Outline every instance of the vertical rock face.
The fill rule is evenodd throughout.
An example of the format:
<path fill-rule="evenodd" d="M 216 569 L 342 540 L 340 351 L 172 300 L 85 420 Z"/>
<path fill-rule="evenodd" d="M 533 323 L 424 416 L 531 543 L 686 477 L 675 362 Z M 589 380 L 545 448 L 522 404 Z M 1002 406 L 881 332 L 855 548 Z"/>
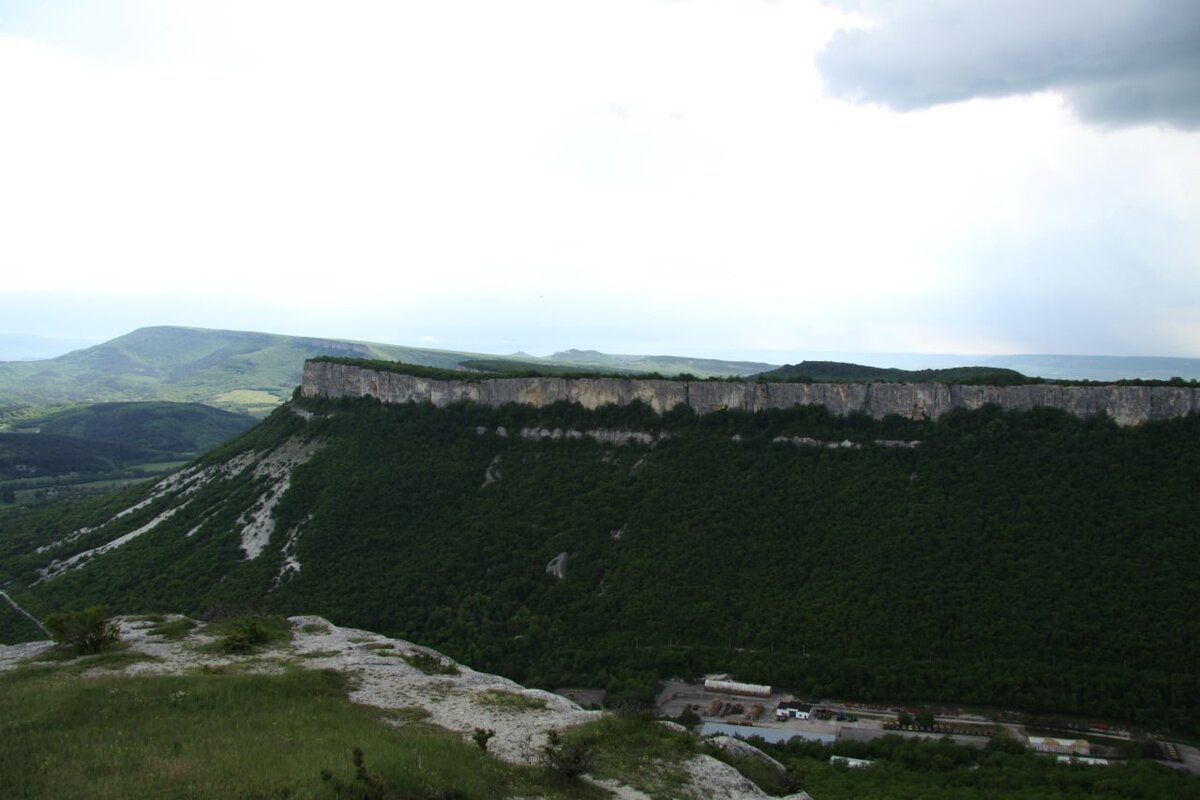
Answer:
<path fill-rule="evenodd" d="M 640 400 L 660 414 L 684 403 L 700 414 L 723 410 L 754 411 L 820 404 L 838 416 L 860 411 L 878 420 L 893 414 L 906 417 L 935 419 L 956 408 L 975 409 L 990 403 L 1007 410 L 1029 410 L 1041 407 L 1058 408 L 1080 417 L 1104 413 L 1121 425 L 1136 425 L 1151 420 L 1180 417 L 1200 410 L 1200 388 L 1184 387 L 1026 385 L 1022 386 L 967 386 L 930 383 L 804 384 L 715 381 L 681 381 L 610 378 L 482 378 L 474 380 L 438 380 L 326 361 L 306 362 L 301 392 L 304 397 L 374 397 L 386 403 L 428 402 L 439 408 L 462 400 L 493 407 L 515 402 L 542 407 L 562 400 L 592 409 L 611 404 L 622 406 Z"/>

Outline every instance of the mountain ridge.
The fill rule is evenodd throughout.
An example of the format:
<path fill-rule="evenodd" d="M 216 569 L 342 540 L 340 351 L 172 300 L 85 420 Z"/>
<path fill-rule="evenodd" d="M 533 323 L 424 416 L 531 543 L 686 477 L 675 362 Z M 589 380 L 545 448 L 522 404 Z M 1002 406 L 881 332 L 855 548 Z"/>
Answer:
<path fill-rule="evenodd" d="M 1006 410 L 1061 409 L 1081 418 L 1103 413 L 1121 425 L 1136 425 L 1151 420 L 1179 418 L 1200 410 L 1200 386 L 1065 386 L 1054 384 L 997 386 L 927 383 L 797 383 L 746 381 L 687 381 L 614 377 L 532 377 L 490 378 L 483 376 L 462 380 L 439 379 L 406 373 L 403 364 L 381 369 L 327 359 L 306 361 L 300 396 L 314 398 L 369 397 L 393 404 L 428 402 L 439 408 L 457 402 L 470 402 L 493 407 L 515 402 L 541 407 L 558 402 L 578 403 L 589 409 L 643 402 L 660 415 L 682 405 L 702 414 L 724 411 L 755 412 L 805 406 L 823 406 L 838 417 L 860 412 L 878 420 L 893 414 L 903 417 L 937 419 L 955 409 L 976 409 L 991 404 Z"/>
<path fill-rule="evenodd" d="M 286 399 L 301 379 L 304 360 L 319 355 L 354 356 L 457 370 L 464 361 L 475 359 L 489 364 L 534 363 L 563 366 L 567 362 L 531 357 L 523 358 L 309 336 L 293 336 L 260 332 L 166 326 L 141 328 L 106 342 L 50 359 L 0 362 L 0 404 L 48 405 L 88 402 L 143 400 L 202 402 L 220 408 L 263 416 Z M 743 374 L 772 365 L 664 356 L 672 367 L 701 374 Z M 578 367 L 594 371 L 595 365 L 581 363 Z M 615 363 L 627 358 L 606 356 Z"/>

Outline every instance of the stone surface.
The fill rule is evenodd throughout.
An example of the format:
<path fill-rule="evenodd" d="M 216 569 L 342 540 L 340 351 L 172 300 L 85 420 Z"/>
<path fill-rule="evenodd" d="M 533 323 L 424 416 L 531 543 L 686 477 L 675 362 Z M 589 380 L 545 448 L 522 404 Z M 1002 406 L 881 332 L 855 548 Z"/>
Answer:
<path fill-rule="evenodd" d="M 563 400 L 591 409 L 610 404 L 621 406 L 640 400 L 661 414 L 683 403 L 701 414 L 724 410 L 755 411 L 821 404 L 836 416 L 860 412 L 879 420 L 893 414 L 906 417 L 935 419 L 956 408 L 975 409 L 990 403 L 1007 410 L 1030 410 L 1042 407 L 1058 408 L 1080 417 L 1104 413 L 1123 426 L 1184 416 L 1200 410 L 1200 388 L 1183 386 L 1067 386 L 1044 384 L 1017 386 L 978 386 L 889 383 L 851 384 L 644 380 L 617 378 L 482 378 L 474 380 L 439 380 L 324 361 L 306 362 L 301 392 L 304 397 L 374 397 L 385 403 L 430 403 L 438 408 L 461 400 L 494 407 L 514 402 L 542 407 Z"/>

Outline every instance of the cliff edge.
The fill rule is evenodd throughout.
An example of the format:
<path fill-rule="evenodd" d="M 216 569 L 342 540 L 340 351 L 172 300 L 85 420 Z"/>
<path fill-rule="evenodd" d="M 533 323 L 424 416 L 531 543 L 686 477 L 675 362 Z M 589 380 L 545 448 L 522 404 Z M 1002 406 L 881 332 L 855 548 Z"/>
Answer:
<path fill-rule="evenodd" d="M 905 417 L 935 419 L 956 408 L 976 409 L 992 403 L 1006 410 L 1030 410 L 1042 407 L 1058 408 L 1081 418 L 1103 413 L 1122 426 L 1185 416 L 1200 409 L 1200 389 L 1195 387 L 1106 385 L 1098 386 L 1069 386 L 1046 384 L 1011 386 L 982 386 L 929 383 L 780 383 L 652 380 L 609 377 L 583 378 L 528 377 L 440 380 L 328 361 L 307 361 L 304 368 L 301 397 L 374 397 L 386 403 L 428 402 L 439 408 L 462 400 L 492 407 L 513 403 L 543 406 L 564 400 L 591 409 L 610 404 L 621 406 L 640 400 L 660 414 L 684 403 L 700 414 L 723 410 L 758 411 L 820 404 L 838 416 L 860 411 L 878 420 L 893 414 Z"/>

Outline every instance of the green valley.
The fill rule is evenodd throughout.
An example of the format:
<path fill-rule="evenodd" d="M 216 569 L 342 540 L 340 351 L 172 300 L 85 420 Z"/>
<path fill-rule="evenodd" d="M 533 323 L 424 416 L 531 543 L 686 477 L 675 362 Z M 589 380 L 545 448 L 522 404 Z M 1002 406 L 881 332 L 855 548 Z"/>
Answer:
<path fill-rule="evenodd" d="M 27 502 L 65 494 L 109 491 L 119 485 L 155 476 L 180 466 L 252 426 L 256 419 L 198 403 L 126 402 L 22 410 L 8 415 L 0 440 L 0 495 L 5 503 Z"/>

